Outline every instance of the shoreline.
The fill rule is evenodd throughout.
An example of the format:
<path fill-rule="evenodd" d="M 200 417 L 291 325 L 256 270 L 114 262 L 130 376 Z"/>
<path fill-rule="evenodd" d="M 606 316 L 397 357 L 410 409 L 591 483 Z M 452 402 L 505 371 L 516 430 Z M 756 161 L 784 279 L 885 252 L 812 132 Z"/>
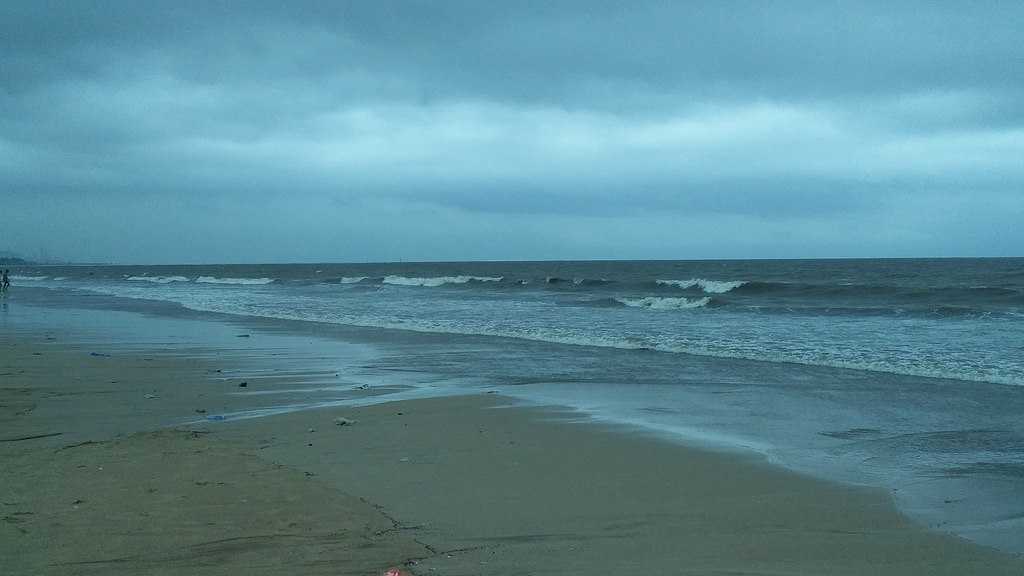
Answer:
<path fill-rule="evenodd" d="M 919 526 L 898 513 L 891 499 L 881 491 L 833 484 L 776 468 L 756 458 L 691 448 L 616 426 L 575 422 L 578 416 L 549 409 L 507 406 L 503 397 L 485 394 L 393 402 L 366 407 L 318 409 L 234 422 L 213 422 L 146 432 L 195 405 L 233 401 L 210 375 L 221 360 L 214 350 L 200 358 L 157 358 L 124 351 L 110 357 L 93 357 L 69 335 L 31 337 L 6 335 L 0 362 L 4 439 L 70 430 L 60 435 L 0 443 L 5 482 L 18 497 L 3 504 L 5 557 L 14 558 L 14 573 L 236 573 L 287 573 L 297 565 L 306 573 L 371 574 L 404 561 L 412 574 L 541 573 L 549 571 L 602 574 L 666 571 L 673 573 L 905 574 L 1021 573 L 1024 560 Z M 353 426 L 335 426 L 338 416 L 357 420 Z"/>

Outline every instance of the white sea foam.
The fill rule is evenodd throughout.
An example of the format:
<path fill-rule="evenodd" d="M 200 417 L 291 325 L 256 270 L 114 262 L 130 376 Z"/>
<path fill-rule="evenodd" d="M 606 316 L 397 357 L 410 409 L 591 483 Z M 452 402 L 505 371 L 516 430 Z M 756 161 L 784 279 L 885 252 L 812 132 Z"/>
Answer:
<path fill-rule="evenodd" d="M 697 286 L 704 292 L 718 294 L 725 293 L 744 285 L 746 281 L 722 281 L 694 278 L 687 280 L 655 280 L 658 285 L 673 286 L 682 289 L 688 289 Z"/>
<path fill-rule="evenodd" d="M 682 297 L 673 298 L 669 297 L 647 297 L 635 298 L 617 297 L 615 300 L 627 306 L 663 310 L 675 310 L 701 308 L 710 302 L 710 297 L 706 297 L 692 300 Z"/>
<path fill-rule="evenodd" d="M 160 284 L 167 284 L 173 282 L 190 282 L 189 278 L 181 276 L 171 276 L 167 277 L 159 276 L 130 276 L 125 279 L 131 281 L 143 281 Z"/>
<path fill-rule="evenodd" d="M 45 280 L 49 277 L 45 276 L 30 276 L 10 275 L 9 279 L 13 281 L 40 281 Z"/>
<path fill-rule="evenodd" d="M 464 284 L 470 282 L 500 282 L 504 277 L 491 277 L 469 276 L 462 275 L 458 276 L 434 277 L 424 277 L 424 278 L 389 275 L 384 278 L 383 283 L 388 284 L 406 286 L 416 286 L 435 287 L 447 284 Z"/>
<path fill-rule="evenodd" d="M 367 279 L 369 277 L 363 276 L 359 277 L 342 277 L 340 281 L 341 284 L 353 284 L 361 282 Z"/>
<path fill-rule="evenodd" d="M 220 278 L 208 276 L 202 276 L 196 279 L 196 283 L 218 284 L 241 285 L 265 285 L 274 282 L 274 279 L 270 278 Z"/>

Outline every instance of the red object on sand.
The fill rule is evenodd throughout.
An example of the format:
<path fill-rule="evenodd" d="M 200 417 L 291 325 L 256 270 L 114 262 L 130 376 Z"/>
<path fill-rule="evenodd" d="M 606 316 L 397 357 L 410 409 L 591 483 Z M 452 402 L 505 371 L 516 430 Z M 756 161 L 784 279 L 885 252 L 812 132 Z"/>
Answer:
<path fill-rule="evenodd" d="M 407 573 L 403 572 L 400 568 L 390 568 L 385 572 L 384 576 L 407 576 Z"/>

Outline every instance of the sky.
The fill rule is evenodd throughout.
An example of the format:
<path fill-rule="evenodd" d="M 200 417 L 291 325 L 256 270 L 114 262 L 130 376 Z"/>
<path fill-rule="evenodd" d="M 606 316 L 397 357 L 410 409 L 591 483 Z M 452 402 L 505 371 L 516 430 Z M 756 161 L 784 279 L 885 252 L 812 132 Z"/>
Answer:
<path fill-rule="evenodd" d="M 0 4 L 0 250 L 83 262 L 166 263 L 475 260 L 1024 256 L 1024 2 L 682 2 L 534 1 L 198 2 L 66 2 L 6 0 Z"/>

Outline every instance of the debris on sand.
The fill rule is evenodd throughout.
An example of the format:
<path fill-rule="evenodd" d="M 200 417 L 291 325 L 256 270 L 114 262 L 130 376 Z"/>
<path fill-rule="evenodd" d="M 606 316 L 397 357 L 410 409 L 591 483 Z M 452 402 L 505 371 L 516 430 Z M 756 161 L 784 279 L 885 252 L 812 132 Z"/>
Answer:
<path fill-rule="evenodd" d="M 62 435 L 62 432 L 53 432 L 49 433 L 45 433 L 10 438 L 6 438 L 0 439 L 0 442 L 15 442 L 36 439 L 44 438 Z"/>
<path fill-rule="evenodd" d="M 338 417 L 333 420 L 335 425 L 340 426 L 350 426 L 355 424 L 356 420 L 351 419 L 343 417 Z"/>

